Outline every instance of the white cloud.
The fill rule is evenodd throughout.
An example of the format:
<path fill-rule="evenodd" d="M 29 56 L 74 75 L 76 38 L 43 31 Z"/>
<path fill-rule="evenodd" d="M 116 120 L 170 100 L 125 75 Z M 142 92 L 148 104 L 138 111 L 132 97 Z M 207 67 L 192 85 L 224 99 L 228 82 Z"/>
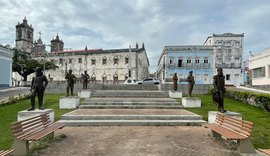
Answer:
<path fill-rule="evenodd" d="M 128 48 L 129 44 L 134 47 L 137 41 L 140 46 L 144 41 L 149 58 L 152 70 L 156 65 L 159 57 L 164 46 L 169 45 L 192 44 L 203 44 L 207 36 L 217 33 L 223 33 L 227 32 L 238 33 L 245 33 L 245 43 L 244 47 L 247 54 L 249 50 L 258 52 L 270 46 L 270 40 L 268 40 L 270 23 L 268 19 L 270 15 L 269 4 L 268 0 L 260 0 L 256 1 L 250 0 L 243 1 L 227 0 L 220 1 L 212 0 L 197 1 L 183 0 L 134 0 L 104 0 L 100 1 L 96 0 L 68 0 L 62 1 L 48 0 L 44 1 L 40 0 L 10 0 L 8 1 L 0 0 L 1 25 L 0 28 L 0 44 L 14 44 L 15 34 L 15 25 L 26 16 L 29 23 L 32 24 L 35 30 L 35 39 L 38 39 L 38 32 L 41 31 L 43 40 L 46 44 L 50 44 L 50 40 L 58 33 L 60 38 L 64 40 L 66 48 L 81 49 L 87 45 L 90 48 L 101 48 L 105 49 L 120 48 Z"/>

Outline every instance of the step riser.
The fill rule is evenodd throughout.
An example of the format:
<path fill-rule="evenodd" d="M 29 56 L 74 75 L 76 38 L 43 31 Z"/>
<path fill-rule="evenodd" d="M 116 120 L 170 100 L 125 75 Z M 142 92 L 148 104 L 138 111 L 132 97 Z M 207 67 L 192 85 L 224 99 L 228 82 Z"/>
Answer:
<path fill-rule="evenodd" d="M 112 108 L 119 109 L 180 109 L 183 107 L 181 106 L 174 106 L 170 105 L 166 106 L 161 106 L 153 105 L 155 106 L 150 105 L 146 105 L 142 106 L 138 105 L 120 105 L 122 106 L 116 105 L 110 105 L 112 106 L 105 105 L 101 106 L 103 105 L 80 105 L 79 108 L 82 109 L 114 109 Z"/>
<path fill-rule="evenodd" d="M 137 102 L 93 102 L 89 103 L 84 103 L 81 105 L 177 105 L 181 104 L 177 102 L 159 102 L 161 103 L 155 102 L 139 102 L 141 103 Z"/>
<path fill-rule="evenodd" d="M 85 103 L 92 103 L 105 102 L 103 103 L 110 102 L 155 102 L 159 103 L 164 102 L 177 102 L 176 99 L 172 99 L 156 98 L 155 99 L 141 98 L 137 99 L 137 100 L 129 98 L 116 98 L 118 99 L 110 98 L 90 98 L 92 99 L 87 99 L 82 102 Z"/>
<path fill-rule="evenodd" d="M 95 98 L 102 97 L 114 97 L 118 98 L 116 97 L 127 98 L 132 98 L 130 97 L 139 98 L 166 98 L 169 96 L 163 95 L 145 95 L 141 94 L 143 95 L 133 94 L 134 95 L 130 94 L 132 95 L 123 95 L 119 94 L 113 95 L 104 95 L 106 94 L 102 95 L 97 95 L 94 94 L 90 96 L 93 97 L 97 97 Z"/>
<path fill-rule="evenodd" d="M 69 122 L 59 121 L 65 123 L 65 126 L 200 126 L 206 122 L 199 122 L 201 121 L 195 122 L 197 121 L 193 122 L 157 122 L 159 123 L 155 122 Z"/>
<path fill-rule="evenodd" d="M 109 116 L 74 116 L 71 115 L 67 116 L 63 116 L 62 115 L 61 120 L 201 120 L 203 119 L 199 116 L 160 116 L 162 115 L 156 116 L 146 116 L 140 115 L 141 116 L 132 115 L 134 116 L 126 115 L 128 116 L 123 115 L 119 116 L 116 115 L 112 116 L 113 115 Z"/>

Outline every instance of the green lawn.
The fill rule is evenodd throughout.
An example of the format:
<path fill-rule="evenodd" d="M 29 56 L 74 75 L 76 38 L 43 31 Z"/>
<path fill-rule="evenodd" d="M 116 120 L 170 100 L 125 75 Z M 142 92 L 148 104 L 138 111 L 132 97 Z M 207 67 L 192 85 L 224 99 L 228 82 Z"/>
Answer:
<path fill-rule="evenodd" d="M 11 146 L 13 142 L 13 137 L 10 130 L 10 123 L 17 121 L 17 112 L 30 108 L 30 99 L 26 99 L 24 100 L 20 100 L 13 104 L 11 104 L 3 106 L 0 107 L 0 149 L 9 149 Z M 45 102 L 44 107 L 46 108 L 53 109 L 55 113 L 55 121 L 59 120 L 59 119 L 61 115 L 71 111 L 73 110 L 60 110 L 59 107 L 59 98 L 64 95 L 58 94 L 53 94 L 55 95 L 50 94 L 49 95 L 45 95 Z M 36 107 L 38 107 L 37 101 L 37 97 L 36 100 Z"/>
<path fill-rule="evenodd" d="M 252 142 L 255 148 L 270 148 L 270 113 L 263 110 L 254 106 L 237 101 L 231 99 L 225 98 L 225 102 L 224 106 L 226 110 L 232 111 L 234 112 L 238 112 L 242 114 L 243 120 L 247 120 L 253 122 L 254 124 L 252 132 L 251 137 Z M 201 98 L 202 102 L 202 107 L 200 108 L 192 108 L 186 109 L 197 114 L 202 115 L 204 120 L 208 120 L 208 111 L 216 111 L 217 109 L 217 105 L 215 105 L 212 101 L 212 96 L 210 95 L 196 95 L 196 96 Z"/>

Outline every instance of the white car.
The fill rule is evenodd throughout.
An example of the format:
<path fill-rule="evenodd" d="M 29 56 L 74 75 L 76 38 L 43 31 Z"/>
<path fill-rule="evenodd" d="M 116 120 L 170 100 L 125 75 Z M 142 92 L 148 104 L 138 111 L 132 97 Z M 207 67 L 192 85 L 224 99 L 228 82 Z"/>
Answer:
<path fill-rule="evenodd" d="M 160 81 L 158 80 L 156 80 L 152 78 L 146 78 L 142 80 L 137 82 L 139 84 L 160 84 Z"/>
<path fill-rule="evenodd" d="M 128 79 L 123 83 L 126 84 L 137 84 L 135 80 L 129 79 Z"/>

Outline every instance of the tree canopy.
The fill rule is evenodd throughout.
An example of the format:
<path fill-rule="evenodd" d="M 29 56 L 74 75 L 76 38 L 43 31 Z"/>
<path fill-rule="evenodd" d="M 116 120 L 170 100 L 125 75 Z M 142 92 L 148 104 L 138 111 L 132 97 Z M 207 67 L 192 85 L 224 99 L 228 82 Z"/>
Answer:
<path fill-rule="evenodd" d="M 44 69 L 44 61 L 45 61 L 45 70 L 54 69 L 59 67 L 55 65 L 55 64 L 49 61 L 45 60 L 41 60 L 34 59 L 28 54 L 24 52 L 21 52 L 17 49 L 13 49 L 14 51 L 13 61 L 12 68 L 13 72 L 17 72 L 23 77 L 24 81 L 27 81 L 27 76 L 35 72 L 35 70 L 37 67 L 41 67 L 43 71 Z"/>

